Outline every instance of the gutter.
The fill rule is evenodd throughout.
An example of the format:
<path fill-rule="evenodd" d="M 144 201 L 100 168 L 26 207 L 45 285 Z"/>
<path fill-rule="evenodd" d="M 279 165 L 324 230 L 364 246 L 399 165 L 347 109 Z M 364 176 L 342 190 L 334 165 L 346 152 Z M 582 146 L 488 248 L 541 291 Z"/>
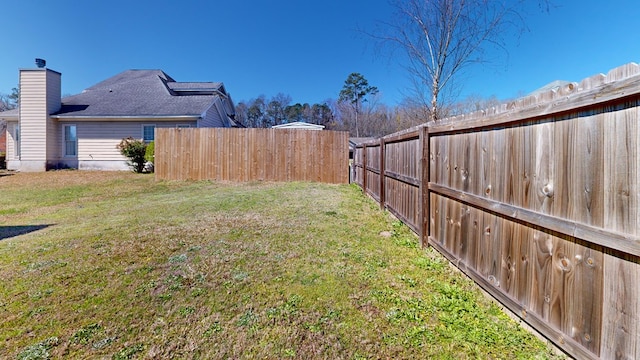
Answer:
<path fill-rule="evenodd" d="M 116 116 L 118 115 L 110 116 L 75 116 L 55 115 L 51 115 L 50 118 L 56 119 L 60 121 L 65 120 L 75 120 L 98 121 L 119 121 L 117 120 L 126 121 L 137 120 L 141 121 L 145 120 L 164 121 L 197 121 L 202 117 L 199 115 L 190 115 L 168 116 L 147 115 L 135 116 Z"/>

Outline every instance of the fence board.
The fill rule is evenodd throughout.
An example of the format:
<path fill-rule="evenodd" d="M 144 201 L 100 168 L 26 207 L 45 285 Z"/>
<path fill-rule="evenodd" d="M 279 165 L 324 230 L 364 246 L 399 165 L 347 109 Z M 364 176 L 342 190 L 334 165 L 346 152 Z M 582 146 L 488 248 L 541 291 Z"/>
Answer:
<path fill-rule="evenodd" d="M 532 262 L 533 242 L 533 228 L 520 224 L 515 224 L 512 234 L 514 238 L 518 239 L 517 250 L 515 257 L 513 261 L 515 272 L 514 296 L 518 301 L 523 309 L 531 309 L 531 290 L 533 282 Z"/>
<path fill-rule="evenodd" d="M 374 167 L 360 172 L 372 174 L 361 185 L 370 193 L 385 193 L 383 204 L 486 290 L 561 348 L 576 358 L 629 359 L 640 358 L 640 133 L 640 67 L 632 64 L 554 90 L 515 101 L 495 109 L 447 119 L 384 137 L 385 162 L 367 161 L 355 170 Z M 381 148 L 372 142 L 356 150 L 355 159 L 375 159 Z M 368 182 L 381 179 L 374 190 Z"/>
<path fill-rule="evenodd" d="M 575 244 L 575 274 L 576 290 L 580 292 L 571 299 L 575 302 L 574 307 L 572 323 L 574 327 L 574 339 L 591 351 L 598 355 L 601 341 L 602 313 L 603 293 L 603 280 L 604 249 L 600 246 L 594 246 L 590 247 L 577 241 Z"/>
<path fill-rule="evenodd" d="M 213 128 L 181 129 L 157 129 L 155 147 L 155 172 L 157 180 L 213 180 L 245 182 L 250 181 L 314 181 L 332 183 L 348 183 L 348 132 L 269 129 L 233 129 Z"/>
<path fill-rule="evenodd" d="M 605 256 L 604 265 L 607 275 L 604 281 L 604 289 L 603 324 L 602 359 L 636 359 L 640 349 L 639 330 L 640 322 L 640 292 L 637 287 L 640 281 L 640 263 L 635 259 L 627 258 L 608 252 Z"/>

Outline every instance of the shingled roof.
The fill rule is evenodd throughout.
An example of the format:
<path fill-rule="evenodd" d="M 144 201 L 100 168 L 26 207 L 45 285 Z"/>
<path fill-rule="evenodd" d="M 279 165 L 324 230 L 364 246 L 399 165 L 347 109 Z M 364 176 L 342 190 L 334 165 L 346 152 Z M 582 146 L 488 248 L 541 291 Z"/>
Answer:
<path fill-rule="evenodd" d="M 186 82 L 182 83 L 177 82 L 161 70 L 127 70 L 88 88 L 79 94 L 62 98 L 62 108 L 52 116 L 58 118 L 112 117 L 148 117 L 201 116 L 212 104 L 216 97 L 228 97 L 221 83 L 208 82 L 200 83 Z"/>
<path fill-rule="evenodd" d="M 19 115 L 19 109 L 17 108 L 14 109 L 2 111 L 0 113 L 0 119 L 18 119 Z"/>

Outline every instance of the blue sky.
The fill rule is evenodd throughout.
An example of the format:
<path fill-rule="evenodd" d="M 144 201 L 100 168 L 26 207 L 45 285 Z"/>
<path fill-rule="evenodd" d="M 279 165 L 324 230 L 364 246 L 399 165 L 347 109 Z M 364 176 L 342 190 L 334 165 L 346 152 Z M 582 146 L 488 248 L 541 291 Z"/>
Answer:
<path fill-rule="evenodd" d="M 236 102 L 253 98 L 263 94 L 269 97 L 281 92 L 290 95 L 294 102 L 318 103 L 337 96 L 349 72 L 359 72 L 381 91 L 383 102 L 392 105 L 400 102 L 411 86 L 406 74 L 394 59 L 378 52 L 374 41 L 358 32 L 358 28 L 372 30 L 377 22 L 390 19 L 390 7 L 386 0 L 245 0 L 121 1 L 22 0 L 3 2 L 0 26 L 4 41 L 0 54 L 0 93 L 8 94 L 18 81 L 18 69 L 34 67 L 34 57 L 46 58 L 48 67 L 62 73 L 63 94 L 75 94 L 100 81 L 127 69 L 161 69 L 178 81 L 223 81 Z M 554 80 L 576 81 L 630 62 L 640 62 L 640 7 L 635 0 L 594 1 L 590 0 L 551 0 L 556 3 L 548 12 L 540 11 L 534 5 L 525 11 L 528 30 L 519 37 L 508 37 L 507 51 L 490 54 L 495 60 L 488 65 L 476 66 L 465 71 L 461 97 L 470 94 L 507 99 L 528 93 Z"/>

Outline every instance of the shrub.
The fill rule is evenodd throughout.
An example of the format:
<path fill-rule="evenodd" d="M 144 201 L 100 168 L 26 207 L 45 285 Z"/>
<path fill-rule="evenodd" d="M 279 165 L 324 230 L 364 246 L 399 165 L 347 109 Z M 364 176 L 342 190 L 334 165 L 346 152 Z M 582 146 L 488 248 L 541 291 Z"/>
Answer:
<path fill-rule="evenodd" d="M 147 145 L 145 153 L 145 160 L 150 163 L 153 163 L 154 161 L 154 150 L 155 152 L 154 145 L 154 141 L 152 141 L 148 144 Z"/>
<path fill-rule="evenodd" d="M 127 163 L 135 173 L 143 173 L 145 166 L 145 158 L 147 145 L 141 140 L 136 139 L 129 137 L 124 139 L 118 144 L 117 148 L 121 151 L 119 152 L 128 159 Z"/>
<path fill-rule="evenodd" d="M 153 141 L 148 144 L 147 145 L 145 153 L 145 159 L 146 163 L 145 170 L 149 171 L 150 172 L 154 172 L 154 162 L 155 150 L 154 143 Z"/>

